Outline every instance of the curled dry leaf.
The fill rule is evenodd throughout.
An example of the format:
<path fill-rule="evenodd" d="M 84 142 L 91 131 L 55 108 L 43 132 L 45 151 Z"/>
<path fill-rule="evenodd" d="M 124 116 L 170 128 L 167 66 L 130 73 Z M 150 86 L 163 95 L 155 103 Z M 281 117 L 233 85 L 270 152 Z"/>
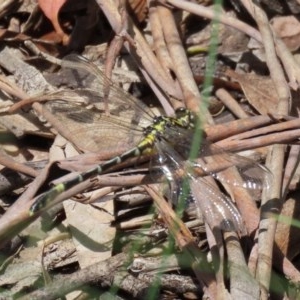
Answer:
<path fill-rule="evenodd" d="M 128 2 L 129 6 L 133 12 L 138 22 L 142 22 L 145 20 L 148 10 L 147 4 L 145 0 L 129 0 Z"/>
<path fill-rule="evenodd" d="M 278 103 L 278 96 L 273 82 L 271 78 L 266 76 L 260 76 L 256 74 L 240 74 L 228 69 L 226 71 L 226 75 L 239 82 L 248 101 L 260 114 L 276 114 L 276 110 Z"/>
<path fill-rule="evenodd" d="M 68 37 L 64 32 L 60 25 L 58 17 L 61 7 L 65 4 L 66 0 L 38 0 L 38 3 L 41 9 L 45 15 L 51 22 L 55 30 L 59 36 L 61 36 L 63 42 L 66 44 Z"/>
<path fill-rule="evenodd" d="M 291 51 L 295 51 L 299 48 L 300 44 L 300 23 L 298 19 L 296 17 L 292 16 L 286 16 L 282 17 L 275 17 L 271 22 L 273 28 L 277 36 L 278 36 L 284 41 L 287 46 Z"/>

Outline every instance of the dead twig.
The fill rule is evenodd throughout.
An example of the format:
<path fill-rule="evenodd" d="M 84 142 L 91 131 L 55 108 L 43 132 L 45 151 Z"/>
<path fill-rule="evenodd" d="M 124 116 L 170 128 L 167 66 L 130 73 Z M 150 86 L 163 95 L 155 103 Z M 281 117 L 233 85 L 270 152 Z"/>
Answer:
<path fill-rule="evenodd" d="M 279 98 L 279 103 L 277 109 L 278 113 L 287 115 L 290 108 L 290 92 L 284 76 L 283 71 L 277 59 L 272 31 L 270 28 L 269 22 L 266 15 L 262 9 L 251 1 L 243 1 L 246 7 L 255 20 L 261 33 L 265 50 L 267 64 Z M 266 218 L 261 220 L 260 225 L 260 233 L 258 237 L 258 267 L 256 275 L 259 281 L 268 292 L 271 277 L 273 248 L 277 222 L 275 218 Z M 282 173 L 284 162 L 285 149 L 286 147 L 282 145 L 275 145 L 270 149 L 267 161 L 267 165 L 271 170 L 273 176 L 272 188 L 263 195 L 262 200 L 262 207 L 261 211 L 263 215 L 270 211 L 280 213 L 282 205 Z M 270 207 L 269 204 L 271 200 L 274 206 Z M 265 293 L 262 297 L 268 297 Z"/>
<path fill-rule="evenodd" d="M 175 22 L 173 15 L 170 10 L 170 9 L 159 5 L 157 9 L 161 24 L 163 22 L 164 26 L 162 27 L 163 31 L 164 37 L 168 51 L 172 60 L 173 65 L 173 69 L 177 77 L 183 92 L 184 98 L 185 103 L 187 108 L 196 113 L 203 119 L 203 123 L 205 123 L 205 119 L 207 115 L 205 111 L 200 111 L 201 103 L 201 98 L 198 87 L 195 83 L 186 55 L 185 51 L 182 44 Z"/>

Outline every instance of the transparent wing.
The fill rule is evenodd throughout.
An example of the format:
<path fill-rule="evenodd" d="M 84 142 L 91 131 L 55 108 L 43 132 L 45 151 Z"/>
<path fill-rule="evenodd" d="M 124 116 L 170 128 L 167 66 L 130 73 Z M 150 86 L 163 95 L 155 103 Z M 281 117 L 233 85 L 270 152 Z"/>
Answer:
<path fill-rule="evenodd" d="M 225 231 L 242 231 L 244 227 L 243 221 L 240 214 L 238 210 L 231 200 L 223 193 L 217 189 L 204 178 L 199 178 L 191 177 L 190 181 L 190 185 L 191 191 L 197 207 L 203 215 L 205 219 L 208 224 L 212 229 L 216 227 L 221 229 Z"/>
<path fill-rule="evenodd" d="M 226 152 L 221 148 L 211 143 L 206 139 L 202 139 L 197 159 L 193 162 L 194 171 L 200 176 L 211 176 L 224 183 L 234 186 L 238 186 L 250 189 L 260 190 L 263 188 L 269 188 L 271 182 L 272 176 L 270 172 L 267 168 L 253 160 L 236 154 Z M 191 150 L 191 143 L 194 134 L 192 130 L 186 130 L 179 128 L 174 129 L 170 128 L 166 132 L 165 136 L 167 140 L 184 159 L 187 160 Z M 224 171 L 225 171 L 232 167 L 235 167 L 241 177 L 234 179 L 228 179 Z"/>
<path fill-rule="evenodd" d="M 173 185 L 176 184 L 176 189 L 164 191 L 164 192 L 167 197 L 172 199 L 175 204 L 183 202 L 184 207 L 195 209 L 199 217 L 203 217 L 206 222 L 212 229 L 217 228 L 228 231 L 244 232 L 245 228 L 242 218 L 238 210 L 229 197 L 228 197 L 217 188 L 214 186 L 214 182 L 207 177 L 200 177 L 196 178 L 188 174 L 187 178 L 178 179 L 173 180 Z M 184 180 L 188 180 L 188 191 L 186 185 Z M 176 201 L 174 202 L 175 197 L 176 197 Z"/>
<path fill-rule="evenodd" d="M 142 102 L 126 92 L 110 80 L 105 75 L 97 66 L 80 56 L 74 54 L 70 54 L 63 59 L 62 66 L 67 73 L 68 71 L 68 77 L 73 84 L 72 87 L 78 90 L 84 88 L 84 90 L 98 96 L 94 99 L 92 96 L 90 103 L 97 105 L 98 109 L 105 111 L 107 103 L 109 111 L 105 113 L 118 116 L 123 113 L 130 119 L 134 116 L 139 119 L 145 119 L 152 120 L 154 116 L 152 112 Z"/>
<path fill-rule="evenodd" d="M 226 231 L 243 231 L 244 227 L 242 219 L 240 214 L 236 207 L 230 199 L 210 182 L 208 176 L 212 176 L 215 178 L 225 180 L 219 173 L 229 168 L 237 165 L 239 170 L 243 175 L 242 181 L 228 182 L 228 183 L 254 189 L 262 187 L 265 178 L 269 176 L 268 170 L 254 161 L 235 155 L 229 155 L 217 147 L 214 148 L 209 142 L 200 145 L 205 148 L 199 151 L 201 158 L 195 163 L 186 163 L 186 155 L 190 150 L 188 146 L 191 140 L 188 132 L 177 128 L 169 128 L 166 136 L 169 140 L 161 139 L 158 146 L 163 154 L 165 164 L 173 165 L 173 174 L 179 173 L 186 177 L 189 182 L 192 198 L 195 202 L 197 209 L 200 211 L 211 228 L 217 227 Z M 218 159 L 213 167 L 212 164 L 217 157 Z M 195 173 L 195 168 L 200 170 Z M 247 173 L 252 170 L 254 173 Z M 175 192 L 172 191 L 172 197 Z M 168 171 L 170 174 L 170 166 Z M 226 154 L 224 159 L 223 154 Z M 182 196 L 179 193 L 178 197 Z M 185 158 L 181 155 L 184 154 Z"/>
<path fill-rule="evenodd" d="M 213 145 L 207 141 L 203 141 L 200 151 L 200 159 L 195 162 L 195 167 L 202 172 L 213 177 L 218 180 L 229 185 L 242 187 L 253 190 L 261 190 L 264 188 L 270 188 L 270 185 L 272 176 L 269 170 L 264 166 L 251 159 L 232 153 L 227 153 L 219 147 Z M 226 177 L 226 170 L 234 167 L 238 172 L 240 176 L 234 179 Z"/>
<path fill-rule="evenodd" d="M 60 75 L 63 78 L 69 83 L 69 89 L 65 89 L 60 92 L 53 93 L 51 101 L 47 101 L 46 108 L 52 112 L 59 121 L 63 124 L 64 128 L 72 138 L 72 142 L 76 144 L 79 148 L 93 152 L 112 149 L 120 147 L 125 150 L 135 146 L 141 139 L 143 135 L 143 129 L 152 123 L 153 113 L 140 101 L 126 93 L 119 87 L 115 85 L 105 77 L 102 71 L 93 64 L 76 55 L 72 54 L 63 59 L 62 66 L 63 68 Z M 104 82 L 109 88 L 108 98 L 104 98 Z M 109 112 L 105 111 L 106 106 L 105 101 L 108 101 Z"/>
<path fill-rule="evenodd" d="M 61 101 L 54 101 L 47 104 L 47 108 L 51 111 L 64 127 L 64 130 L 68 130 L 71 137 L 71 141 L 81 149 L 93 152 L 114 149 L 121 146 L 125 149 L 128 149 L 136 145 L 141 139 L 143 135 L 143 128 L 135 124 L 129 124 L 122 117 L 108 116 L 103 113 L 101 113 L 95 108 L 88 109 L 83 106 L 77 105 L 71 102 Z"/>

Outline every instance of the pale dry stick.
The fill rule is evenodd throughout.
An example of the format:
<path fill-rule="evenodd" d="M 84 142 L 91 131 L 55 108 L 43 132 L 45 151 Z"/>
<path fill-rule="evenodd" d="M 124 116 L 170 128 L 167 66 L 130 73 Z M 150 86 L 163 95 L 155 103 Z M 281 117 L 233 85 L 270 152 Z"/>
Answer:
<path fill-rule="evenodd" d="M 264 126 L 265 127 L 275 122 L 274 117 L 273 119 L 266 115 L 258 115 L 260 116 L 247 117 L 249 118 L 236 120 L 225 123 L 212 126 L 205 126 L 204 130 L 208 140 L 212 142 L 221 141 L 219 140 L 225 139 L 243 132 L 248 132 Z M 281 117 L 276 119 L 281 120 Z"/>
<path fill-rule="evenodd" d="M 18 87 L 18 86 L 13 83 L 8 81 L 7 78 L 2 75 L 0 75 L 0 89 L 15 97 L 21 98 L 24 94 L 24 91 Z"/>
<path fill-rule="evenodd" d="M 273 263 L 277 270 L 282 270 L 282 271 L 289 280 L 290 282 L 296 286 L 299 284 L 300 280 L 300 273 L 298 269 L 292 264 L 292 262 L 283 255 L 281 250 L 279 250 L 277 245 L 275 243 L 274 248 L 274 258 Z M 258 244 L 255 244 L 252 249 L 250 254 L 248 263 L 249 269 L 251 272 L 251 274 L 255 275 L 256 270 L 257 266 L 258 246 Z"/>
<path fill-rule="evenodd" d="M 157 6 L 151 4 L 155 1 L 148 0 L 149 12 L 149 19 L 153 40 L 153 45 L 152 47 L 155 52 L 157 58 L 161 65 L 164 69 L 167 74 L 170 74 L 170 70 L 174 71 L 172 60 L 171 60 L 169 51 L 168 51 L 167 47 L 163 33 L 163 25 L 159 17 L 158 12 Z M 171 99 L 170 103 L 172 103 L 175 110 L 180 107 L 182 107 L 182 102 Z M 174 85 L 178 86 L 178 90 L 180 87 L 178 81 L 174 81 Z"/>
<path fill-rule="evenodd" d="M 279 250 L 277 245 L 275 245 L 274 254 L 274 261 L 273 263 L 277 270 L 282 270 L 282 271 L 289 280 L 290 283 L 295 285 L 296 286 L 299 284 L 300 280 L 300 274 L 296 267 L 283 255 L 281 250 Z M 258 244 L 255 244 L 252 248 L 249 256 L 249 260 L 248 263 L 249 269 L 252 275 L 255 276 L 257 265 L 258 248 Z"/>
<path fill-rule="evenodd" d="M 243 252 L 239 246 L 239 242 L 234 232 L 225 232 L 224 237 L 229 250 L 227 253 L 229 263 L 231 266 L 230 282 L 231 280 L 230 288 L 232 299 L 249 299 L 247 300 L 259 299 L 260 293 L 259 283 L 255 280 L 253 275 L 247 266 Z M 237 282 L 237 285 L 232 285 L 232 281 L 233 283 Z"/>
<path fill-rule="evenodd" d="M 254 126 L 247 126 L 243 127 L 243 132 L 235 134 L 233 133 L 238 131 L 232 131 L 230 136 L 220 136 L 216 134 L 214 129 L 209 127 L 206 131 L 208 135 L 209 140 L 217 141 L 216 144 L 225 150 L 236 152 L 254 148 L 272 145 L 276 143 L 281 143 L 279 144 L 298 142 L 300 131 L 300 119 L 293 118 L 290 120 L 273 124 L 267 123 L 267 119 L 263 116 L 257 116 L 253 118 L 248 118 L 246 125 L 253 119 Z M 239 124 L 239 120 L 237 121 L 230 122 L 231 126 L 235 126 L 234 123 Z M 216 129 L 218 129 L 220 125 L 215 125 Z M 265 122 L 259 122 L 260 120 L 263 121 L 265 118 Z"/>
<path fill-rule="evenodd" d="M 165 25 L 162 27 L 168 50 L 173 63 L 173 69 L 179 82 L 183 92 L 184 98 L 187 108 L 196 113 L 202 118 L 202 124 L 206 122 L 207 115 L 206 111 L 200 111 L 205 109 L 201 105 L 201 98 L 200 93 L 198 87 L 195 82 L 186 54 L 186 52 L 182 44 L 174 18 L 174 17 L 170 9 L 163 6 L 158 6 L 157 9 L 160 20 L 160 22 Z"/>
<path fill-rule="evenodd" d="M 283 199 L 286 199 L 287 195 L 289 191 L 289 187 L 299 166 L 300 160 L 300 149 L 299 145 L 292 145 L 289 154 L 284 173 L 282 188 Z M 297 109 L 298 118 L 299 116 L 299 109 Z"/>
<path fill-rule="evenodd" d="M 258 248 L 258 243 L 255 243 L 252 247 L 249 255 L 248 262 L 248 268 L 252 276 L 255 278 L 256 270 L 257 266 Z M 256 239 L 257 239 L 258 233 L 256 233 L 255 238 Z"/>
<path fill-rule="evenodd" d="M 292 145 L 290 150 L 288 159 L 285 168 L 283 182 L 282 187 L 283 185 L 282 191 L 283 189 L 283 199 L 286 199 L 287 195 L 289 191 L 289 186 L 296 172 L 300 162 L 300 146 L 298 145 Z"/>
<path fill-rule="evenodd" d="M 0 165 L 4 166 L 8 168 L 16 171 L 30 176 L 35 177 L 40 173 L 33 168 L 22 163 L 20 163 L 14 160 L 8 155 L 3 151 L 5 150 L 0 149 Z"/>
<path fill-rule="evenodd" d="M 155 52 L 158 59 L 166 71 L 172 69 L 173 65 L 171 60 L 163 34 L 163 25 L 160 20 L 158 15 L 157 6 L 151 4 L 154 2 L 152 0 L 148 0 L 147 3 L 148 3 L 149 11 L 149 21 L 150 23 L 153 40 L 153 49 Z"/>
<path fill-rule="evenodd" d="M 219 88 L 215 93 L 215 94 L 221 101 L 233 114 L 239 118 L 245 118 L 249 117 L 248 115 L 241 107 L 237 102 L 231 95 L 231 94 L 227 92 L 224 88 Z"/>
<path fill-rule="evenodd" d="M 126 39 L 128 43 L 134 45 L 134 41 L 128 33 L 128 16 L 126 8 L 125 0 L 118 0 L 118 11 L 121 18 L 121 22 L 120 27 L 110 42 L 107 49 L 105 62 L 104 73 L 105 74 L 104 79 L 103 85 L 104 103 L 105 110 L 108 115 L 109 109 L 108 100 L 110 89 L 110 80 L 112 76 L 112 71 L 116 62 L 117 57 L 120 53 L 124 43 Z"/>
<path fill-rule="evenodd" d="M 209 247 L 212 257 L 212 261 L 214 265 L 216 281 L 216 285 L 217 299 L 230 299 L 229 293 L 225 286 L 224 281 L 224 261 L 225 252 L 222 233 L 220 229 L 216 227 L 212 232 L 212 228 L 205 221 L 205 230 Z"/>
<path fill-rule="evenodd" d="M 167 114 L 168 115 L 174 112 L 170 105 L 164 101 L 164 97 L 162 95 L 161 90 L 165 91 L 168 95 L 172 95 L 176 99 L 182 99 L 182 93 L 174 83 L 170 76 L 164 70 L 160 64 L 144 38 L 138 29 L 128 16 L 128 28 L 133 31 L 129 33 L 122 33 L 121 17 L 115 3 L 110 0 L 97 0 L 98 4 L 106 16 L 113 29 L 118 34 L 131 34 L 134 38 L 134 48 L 131 43 L 124 42 L 124 45 L 137 61 L 141 63 L 141 71 L 144 76 L 155 93 L 160 100 Z M 156 83 L 161 89 L 157 88 Z"/>
<path fill-rule="evenodd" d="M 256 148 L 273 145 L 279 143 L 284 143 L 282 144 L 290 143 L 294 141 L 298 142 L 297 141 L 300 135 L 300 129 L 292 130 L 277 133 L 273 133 L 266 136 L 250 138 L 245 140 L 226 140 L 215 143 L 224 150 L 232 152 L 237 152 L 246 150 L 250 150 Z"/>
<path fill-rule="evenodd" d="M 216 17 L 215 13 L 213 9 L 202 5 L 187 1 L 179 0 L 161 0 L 162 3 L 167 3 L 172 5 L 175 7 L 182 9 L 199 16 L 209 19 L 213 19 Z M 252 37 L 257 41 L 262 42 L 261 36 L 259 31 L 247 24 L 235 18 L 226 15 L 220 12 L 217 17 L 217 21 L 241 31 Z"/>
<path fill-rule="evenodd" d="M 295 58 L 291 52 L 280 38 L 274 36 L 275 43 L 276 45 L 276 49 L 277 53 L 280 58 L 283 65 L 288 78 L 289 78 L 289 85 L 292 89 L 296 90 L 299 88 L 300 78 L 300 68 L 299 64 L 295 59 Z"/>
<path fill-rule="evenodd" d="M 282 270 L 282 271 L 289 280 L 291 284 L 292 283 L 296 286 L 299 284 L 300 280 L 300 275 L 299 271 L 283 254 L 281 250 L 279 250 L 277 245 L 275 243 L 274 248 L 274 258 L 273 263 L 277 270 Z M 252 248 L 249 258 L 248 264 L 249 268 L 254 277 L 256 271 L 257 265 L 258 248 L 258 244 L 255 244 Z M 255 240 L 257 237 L 256 235 Z"/>
<path fill-rule="evenodd" d="M 283 71 L 277 58 L 274 43 L 272 31 L 267 17 L 263 10 L 251 1 L 244 0 L 250 13 L 256 21 L 262 36 L 265 50 L 267 64 L 279 98 L 279 102 L 277 110 L 278 114 L 288 115 L 290 104 L 289 105 L 290 93 Z M 260 223 L 258 242 L 259 251 L 258 252 L 258 260 L 257 264 L 256 277 L 264 288 L 263 298 L 267 298 L 267 292 L 269 290 L 272 268 L 273 248 L 277 222 L 275 218 L 264 217 Z M 267 160 L 267 165 L 270 169 L 274 177 L 273 176 L 272 188 L 267 191 L 263 194 L 261 206 L 261 212 L 263 216 L 270 211 L 280 213 L 282 202 L 281 195 L 282 173 L 284 163 L 285 145 L 274 145 L 269 152 Z M 275 203 L 271 209 L 267 204 L 271 199 Z"/>
<path fill-rule="evenodd" d="M 24 41 L 24 45 L 35 55 L 40 57 L 51 63 L 55 65 L 60 66 L 62 65 L 62 60 L 49 54 L 46 52 L 41 51 L 32 41 L 28 40 L 26 41 Z"/>
<path fill-rule="evenodd" d="M 266 136 L 275 132 L 279 133 L 284 131 L 288 132 L 296 129 L 296 130 L 300 128 L 300 119 L 291 117 L 286 121 L 281 120 L 283 119 L 278 118 L 276 123 L 272 122 L 267 123 L 267 119 L 265 123 L 256 123 L 257 125 L 252 127 L 244 128 L 241 133 L 236 133 L 232 132 L 232 134 L 228 137 L 222 137 L 224 141 L 229 140 L 227 141 L 234 140 L 242 140 L 265 135 Z M 248 122 L 249 121 L 254 123 L 256 119 L 260 119 L 264 120 L 265 117 L 270 118 L 267 116 L 257 116 L 255 117 L 248 118 Z M 282 143 L 288 140 L 291 141 L 296 138 L 294 135 L 289 138 L 287 133 L 287 138 L 284 138 L 281 142 L 278 138 L 276 143 Z M 230 124 L 234 123 L 239 121 L 235 121 L 228 123 Z M 217 124 L 216 127 L 220 127 Z M 221 138 L 217 139 L 221 141 Z"/>
<path fill-rule="evenodd" d="M 177 243 L 180 248 L 184 248 L 190 243 L 194 244 L 194 240 L 192 234 L 188 229 L 183 222 L 174 211 L 170 205 L 170 204 L 165 201 L 161 194 L 160 189 L 158 184 L 152 184 L 148 185 L 143 186 L 147 192 L 153 199 L 155 204 L 170 232 L 174 237 Z"/>
<path fill-rule="evenodd" d="M 155 215 L 153 214 L 148 214 L 146 215 L 141 216 L 137 217 L 133 217 L 129 219 L 131 220 L 125 220 L 120 222 L 116 222 L 115 224 L 119 230 L 133 230 L 134 228 L 141 227 L 145 228 L 146 227 L 151 226 L 152 223 L 153 225 L 153 221 L 155 217 Z"/>

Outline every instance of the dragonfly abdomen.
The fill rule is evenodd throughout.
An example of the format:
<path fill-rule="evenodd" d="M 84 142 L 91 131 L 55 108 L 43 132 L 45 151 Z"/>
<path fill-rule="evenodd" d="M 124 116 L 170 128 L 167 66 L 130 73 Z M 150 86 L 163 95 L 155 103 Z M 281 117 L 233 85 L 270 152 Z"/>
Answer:
<path fill-rule="evenodd" d="M 148 149 L 152 151 L 158 130 L 153 128 L 151 132 L 145 136 L 143 140 L 135 147 L 127 151 L 120 155 L 113 158 L 102 164 L 100 164 L 94 168 L 80 174 L 72 179 L 62 183 L 57 184 L 48 191 L 38 197 L 30 209 L 30 214 L 32 215 L 43 208 L 49 206 L 47 205 L 51 202 L 59 195 L 63 192 L 70 189 L 80 183 L 93 177 L 101 174 L 106 172 L 111 168 L 131 158 L 139 156 Z"/>

